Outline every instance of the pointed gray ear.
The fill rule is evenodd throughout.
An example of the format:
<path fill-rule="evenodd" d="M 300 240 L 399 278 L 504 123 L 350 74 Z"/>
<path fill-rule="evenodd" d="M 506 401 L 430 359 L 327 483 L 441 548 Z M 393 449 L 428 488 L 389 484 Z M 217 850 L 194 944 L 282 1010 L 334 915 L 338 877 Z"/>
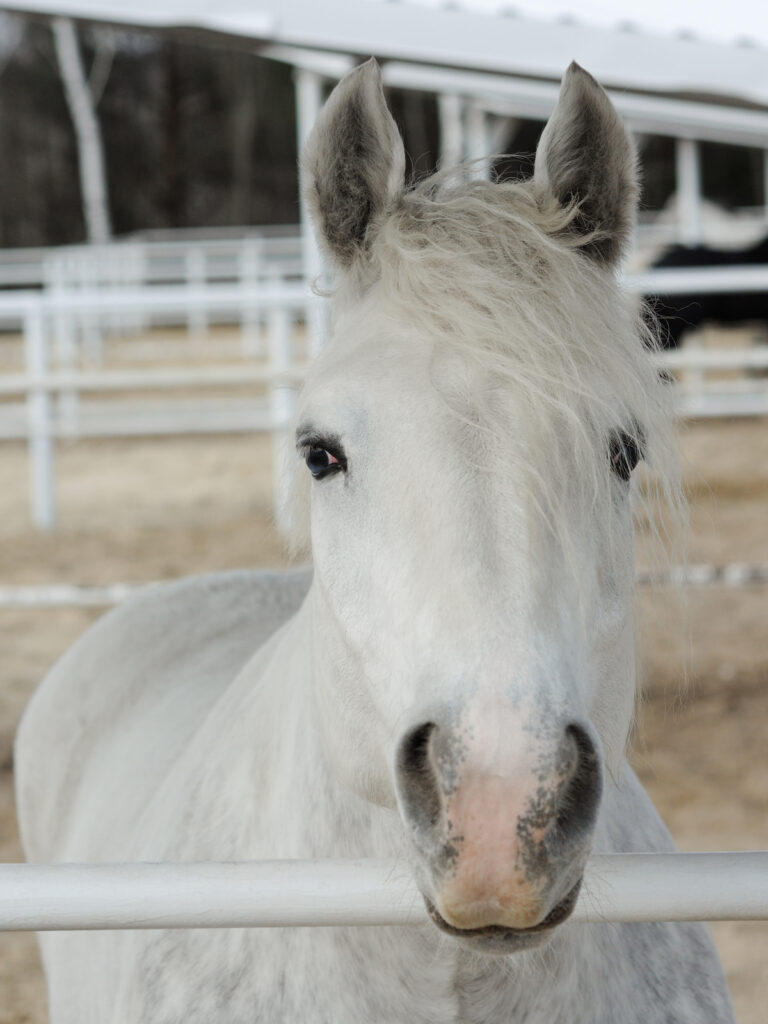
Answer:
<path fill-rule="evenodd" d="M 579 211 L 573 229 L 586 236 L 583 249 L 599 262 L 610 266 L 618 262 L 631 234 L 638 194 L 638 180 L 634 145 L 606 93 L 590 75 L 574 62 L 565 73 L 556 107 L 541 136 L 535 160 L 534 179 L 552 192 L 562 204 L 578 201 Z"/>
<path fill-rule="evenodd" d="M 388 211 L 404 191 L 405 153 L 397 127 L 386 105 L 378 63 L 373 58 L 350 73 L 338 84 L 325 104 L 303 152 L 301 163 L 302 188 L 320 243 L 334 261 L 343 268 L 349 268 L 370 242 L 372 225 Z"/>

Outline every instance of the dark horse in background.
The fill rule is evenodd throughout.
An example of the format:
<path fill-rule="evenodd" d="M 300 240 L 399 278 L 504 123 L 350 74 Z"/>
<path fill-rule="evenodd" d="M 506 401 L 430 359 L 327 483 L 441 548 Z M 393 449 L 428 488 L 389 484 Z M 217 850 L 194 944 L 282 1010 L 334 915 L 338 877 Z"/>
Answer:
<path fill-rule="evenodd" d="M 725 293 L 691 293 L 649 297 L 649 301 L 661 325 L 660 336 L 663 349 L 673 349 L 680 345 L 686 333 L 706 323 L 726 325 L 756 322 L 768 325 L 768 290 L 761 292 L 750 291 Z M 675 245 L 653 264 L 653 268 L 691 268 L 765 264 L 768 269 L 768 236 L 751 248 L 734 250 L 721 250 L 700 246 Z"/>

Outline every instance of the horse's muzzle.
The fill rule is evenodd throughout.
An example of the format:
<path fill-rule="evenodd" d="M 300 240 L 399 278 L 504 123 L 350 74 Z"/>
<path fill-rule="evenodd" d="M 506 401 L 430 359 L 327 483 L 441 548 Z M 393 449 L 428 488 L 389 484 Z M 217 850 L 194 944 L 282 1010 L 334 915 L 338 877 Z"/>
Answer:
<path fill-rule="evenodd" d="M 496 925 L 472 929 L 457 928 L 449 924 L 439 913 L 434 905 L 428 897 L 424 897 L 426 908 L 430 917 L 440 930 L 470 945 L 472 949 L 505 955 L 534 948 L 544 943 L 554 928 L 565 921 L 571 914 L 576 904 L 581 887 L 580 879 L 567 895 L 539 924 L 523 929 L 508 928 Z"/>
<path fill-rule="evenodd" d="M 490 951 L 511 952 L 542 943 L 550 931 L 568 918 L 575 904 L 590 846 L 602 789 L 602 766 L 590 726 L 571 721 L 545 740 L 531 729 L 510 726 L 511 744 L 498 744 L 498 733 L 490 746 L 503 752 L 495 765 L 477 728 L 456 731 L 429 720 L 411 729 L 402 739 L 397 751 L 396 778 L 399 802 L 417 857 L 417 874 L 431 918 L 443 931 Z"/>

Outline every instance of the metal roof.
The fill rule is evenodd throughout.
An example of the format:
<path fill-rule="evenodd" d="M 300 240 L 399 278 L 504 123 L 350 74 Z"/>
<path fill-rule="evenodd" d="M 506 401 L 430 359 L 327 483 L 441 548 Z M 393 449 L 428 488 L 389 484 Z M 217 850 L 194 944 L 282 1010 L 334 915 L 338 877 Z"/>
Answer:
<path fill-rule="evenodd" d="M 473 12 L 456 8 L 430 8 L 409 2 L 376 2 L 369 0 L 43 0 L 5 0 L 5 9 L 71 16 L 92 21 L 151 27 L 184 27 L 251 40 L 273 56 L 315 68 L 332 77 L 352 61 L 372 54 L 390 63 L 384 72 L 389 83 L 432 91 L 459 91 L 480 98 L 486 109 L 519 116 L 546 117 L 553 104 L 556 86 L 569 62 L 575 58 L 611 91 L 615 102 L 636 130 L 755 145 L 768 145 L 768 50 L 760 47 L 722 44 L 688 38 L 660 36 L 638 31 Z"/>

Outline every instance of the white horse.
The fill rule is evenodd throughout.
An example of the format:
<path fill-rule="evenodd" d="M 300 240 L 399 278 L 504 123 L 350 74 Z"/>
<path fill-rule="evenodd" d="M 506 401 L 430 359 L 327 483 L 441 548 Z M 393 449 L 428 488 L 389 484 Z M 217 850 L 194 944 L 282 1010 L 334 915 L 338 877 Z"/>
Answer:
<path fill-rule="evenodd" d="M 17 744 L 18 800 L 24 843 L 31 861 L 218 860 L 345 857 L 407 858 L 432 920 L 408 927 L 46 934 L 42 944 L 53 1024 L 199 1024 L 291 1021 L 314 1024 L 525 1022 L 532 1024 L 720 1024 L 732 1020 L 725 985 L 706 928 L 692 924 L 583 925 L 568 921 L 590 852 L 670 850 L 669 836 L 623 756 L 634 702 L 632 469 L 643 455 L 663 470 L 667 398 L 648 357 L 639 316 L 617 285 L 615 269 L 630 230 L 636 194 L 633 148 L 607 97 L 587 73 L 572 65 L 539 147 L 532 181 L 459 183 L 442 174 L 406 192 L 402 143 L 384 100 L 378 68 L 371 61 L 342 80 L 325 107 L 303 156 L 303 185 L 320 241 L 337 270 L 329 343 L 313 367 L 300 399 L 296 433 L 299 498 L 309 509 L 313 573 L 226 573 L 159 587 L 105 616 L 55 667 L 25 713 Z"/>

